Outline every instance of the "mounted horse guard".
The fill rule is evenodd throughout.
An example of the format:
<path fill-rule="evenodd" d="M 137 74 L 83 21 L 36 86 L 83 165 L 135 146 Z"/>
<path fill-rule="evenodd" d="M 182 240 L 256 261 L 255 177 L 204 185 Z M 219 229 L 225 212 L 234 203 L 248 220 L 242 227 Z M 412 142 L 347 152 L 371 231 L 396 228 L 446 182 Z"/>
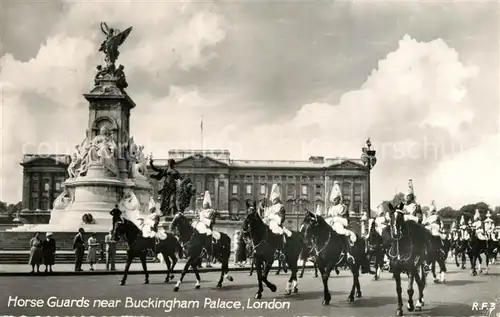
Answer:
<path fill-rule="evenodd" d="M 479 209 L 476 209 L 473 219 L 472 228 L 475 232 L 478 239 L 483 241 L 487 241 L 488 239 L 487 235 L 486 234 L 483 222 L 481 219 L 481 216 L 479 212 Z"/>
<path fill-rule="evenodd" d="M 377 206 L 376 217 L 374 218 L 370 218 L 369 221 L 367 237 L 369 236 L 372 226 L 374 226 L 374 229 L 379 236 L 382 237 L 383 230 L 386 228 L 389 223 L 389 216 L 387 212 L 385 212 L 382 204 L 381 204 Z M 388 270 L 389 268 L 389 259 L 385 253 L 384 254 L 384 269 Z"/>
<path fill-rule="evenodd" d="M 444 230 L 444 225 L 437 211 L 434 199 L 431 204 L 428 216 L 424 219 L 423 224 L 428 231 L 430 232 L 431 236 L 431 253 L 427 253 L 428 257 L 427 261 L 431 264 L 431 270 L 434 277 L 434 283 L 444 283 L 446 279 L 445 275 L 447 271 L 446 266 L 446 261 L 448 250 L 445 245 L 446 234 Z M 438 263 L 440 268 L 440 277 L 438 278 L 436 274 L 435 267 L 435 263 Z"/>
<path fill-rule="evenodd" d="M 272 205 L 267 210 L 265 217 L 265 222 L 267 222 L 269 229 L 275 234 L 279 235 L 283 237 L 282 244 L 278 247 L 277 251 L 279 254 L 279 261 L 285 261 L 284 250 L 285 246 L 287 242 L 287 237 L 292 237 L 292 232 L 286 228 L 283 227 L 286 215 L 285 208 L 281 201 L 281 197 L 280 188 L 278 184 L 273 184 L 272 187 L 269 200 L 270 200 Z"/>
<path fill-rule="evenodd" d="M 348 211 L 346 206 L 342 202 L 342 193 L 340 187 L 339 181 L 334 181 L 334 183 L 330 197 L 330 201 L 332 205 L 328 210 L 326 215 L 325 220 L 333 229 L 337 234 L 345 236 L 345 239 L 343 245 L 343 254 L 345 259 L 347 259 L 348 263 L 353 263 L 354 259 L 350 251 L 357 239 L 356 234 L 350 230 L 347 229 L 348 225 Z"/>
<path fill-rule="evenodd" d="M 426 229 L 430 231 L 431 235 L 435 238 L 436 242 L 438 242 L 438 246 L 443 246 L 443 241 L 446 237 L 444 230 L 444 226 L 438 213 L 436 208 L 435 201 L 432 201 L 429 212 L 428 216 L 423 223 Z"/>
<path fill-rule="evenodd" d="M 486 215 L 486 219 L 484 221 L 484 229 L 486 236 L 488 240 L 496 241 L 495 227 L 495 223 L 494 222 L 491 218 L 491 214 L 489 210 L 488 211 Z"/>
<path fill-rule="evenodd" d="M 221 236 L 219 232 L 213 230 L 213 226 L 215 222 L 215 218 L 216 212 L 212 207 L 210 192 L 209 191 L 205 191 L 203 200 L 202 209 L 199 214 L 199 219 L 193 222 L 192 226 L 201 234 L 206 234 L 207 236 L 211 236 L 211 240 L 210 249 L 213 249 L 213 244 L 218 242 Z"/>

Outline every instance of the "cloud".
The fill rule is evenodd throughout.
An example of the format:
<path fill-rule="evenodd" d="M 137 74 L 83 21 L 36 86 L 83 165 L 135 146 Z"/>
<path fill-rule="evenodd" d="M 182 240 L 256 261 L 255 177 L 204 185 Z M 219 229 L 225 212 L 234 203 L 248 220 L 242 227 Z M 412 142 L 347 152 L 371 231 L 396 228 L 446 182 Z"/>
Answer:
<path fill-rule="evenodd" d="M 429 175 L 438 162 L 472 146 L 464 141 L 474 142 L 475 138 L 462 129 L 463 125 L 471 122 L 474 117 L 474 107 L 468 97 L 468 85 L 479 73 L 478 67 L 465 65 L 460 61 L 457 52 L 441 39 L 425 42 L 420 42 L 405 35 L 399 42 L 398 48 L 381 60 L 360 88 L 344 93 L 337 104 L 313 102 L 303 105 L 290 122 L 286 122 L 277 117 L 274 124 L 257 128 L 239 141 L 245 145 L 243 156 L 269 157 L 270 152 L 279 153 L 280 158 L 301 157 L 305 159 L 312 155 L 359 157 L 366 138 L 371 137 L 379 159 L 374 172 L 372 196 L 375 206 L 378 200 L 387 199 L 387 188 L 398 188 L 403 191 L 407 177 L 414 178 L 416 189 L 422 188 L 421 200 L 439 199 L 424 189 L 427 185 L 425 175 Z"/>
<path fill-rule="evenodd" d="M 81 94 L 90 91 L 96 66 L 102 57 L 96 51 L 103 37 L 99 29 L 99 21 L 107 21 L 108 25 L 122 30 L 130 25 L 135 28 L 122 47 L 119 62 L 124 64 L 132 85 L 138 73 L 154 78 L 172 71 L 186 71 L 204 67 L 218 56 L 210 49 L 225 39 L 225 21 L 210 3 L 193 5 L 188 3 L 148 3 L 147 7 L 140 3 L 126 2 L 115 3 L 98 1 L 82 3 L 66 2 L 62 13 L 54 15 L 59 19 L 34 57 L 26 61 L 18 60 L 11 54 L 0 56 L 0 86 L 2 90 L 0 109 L 2 114 L 1 127 L 2 134 L 1 145 L 2 153 L 0 200 L 14 201 L 20 199 L 22 189 L 19 165 L 23 152 L 67 153 L 83 138 L 88 116 L 87 103 Z M 134 99 L 143 112 L 150 113 L 152 109 L 158 118 L 170 113 L 172 104 L 176 105 L 181 114 L 206 104 L 196 87 L 182 87 L 174 85 L 169 89 L 168 84 L 164 96 L 150 96 L 146 93 L 138 93 Z M 146 126 L 151 119 L 138 116 L 135 121 L 136 131 L 138 126 Z M 160 108 L 157 103 L 167 101 Z M 17 11 L 11 10 L 12 15 Z M 132 87 L 131 94 L 135 95 Z"/>

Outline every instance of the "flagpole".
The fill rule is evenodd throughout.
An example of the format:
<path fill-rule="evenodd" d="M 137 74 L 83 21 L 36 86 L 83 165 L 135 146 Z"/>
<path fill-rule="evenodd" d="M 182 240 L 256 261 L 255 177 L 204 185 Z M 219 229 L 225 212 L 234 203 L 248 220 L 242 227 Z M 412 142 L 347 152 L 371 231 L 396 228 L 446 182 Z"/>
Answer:
<path fill-rule="evenodd" d="M 200 133 L 201 131 L 200 139 L 201 137 L 201 149 L 203 152 L 203 145 L 204 147 L 203 140 L 204 142 L 203 137 L 203 115 L 201 118 Z"/>

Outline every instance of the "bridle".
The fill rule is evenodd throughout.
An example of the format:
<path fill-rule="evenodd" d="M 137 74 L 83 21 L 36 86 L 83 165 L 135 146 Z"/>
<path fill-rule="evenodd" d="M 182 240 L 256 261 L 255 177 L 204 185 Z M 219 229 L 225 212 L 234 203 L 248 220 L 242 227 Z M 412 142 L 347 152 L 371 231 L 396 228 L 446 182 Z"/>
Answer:
<path fill-rule="evenodd" d="M 390 235 L 391 239 L 395 242 L 396 254 L 392 255 L 390 251 L 393 247 L 389 248 L 388 257 L 393 258 L 391 259 L 397 258 L 398 261 L 407 262 L 411 258 L 413 249 L 413 244 L 410 240 L 409 246 L 409 250 L 407 258 L 401 258 L 400 249 L 400 241 L 404 236 L 403 232 L 403 228 L 401 228 L 401 232 L 398 236 L 394 232 L 396 228 L 397 224 L 398 217 L 404 217 L 404 213 L 397 208 L 391 216 Z M 409 234 L 411 230 L 406 226 Z M 404 218 L 403 221 L 404 223 Z"/>

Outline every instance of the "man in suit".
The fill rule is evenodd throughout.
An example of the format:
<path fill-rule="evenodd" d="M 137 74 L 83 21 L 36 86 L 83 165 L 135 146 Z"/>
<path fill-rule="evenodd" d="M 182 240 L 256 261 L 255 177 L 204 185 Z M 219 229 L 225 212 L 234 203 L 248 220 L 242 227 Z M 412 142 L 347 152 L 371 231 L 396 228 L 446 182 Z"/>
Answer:
<path fill-rule="evenodd" d="M 75 272 L 79 272 L 83 271 L 82 266 L 85 249 L 83 234 L 84 234 L 84 230 L 83 228 L 79 228 L 78 232 L 75 236 L 73 242 L 73 249 L 75 253 Z"/>
<path fill-rule="evenodd" d="M 115 264 L 116 246 L 116 242 L 113 237 L 113 233 L 112 235 L 113 230 L 111 228 L 108 235 L 107 234 L 105 238 L 106 250 L 106 270 L 112 269 L 110 270 L 114 271 L 115 269 Z"/>

